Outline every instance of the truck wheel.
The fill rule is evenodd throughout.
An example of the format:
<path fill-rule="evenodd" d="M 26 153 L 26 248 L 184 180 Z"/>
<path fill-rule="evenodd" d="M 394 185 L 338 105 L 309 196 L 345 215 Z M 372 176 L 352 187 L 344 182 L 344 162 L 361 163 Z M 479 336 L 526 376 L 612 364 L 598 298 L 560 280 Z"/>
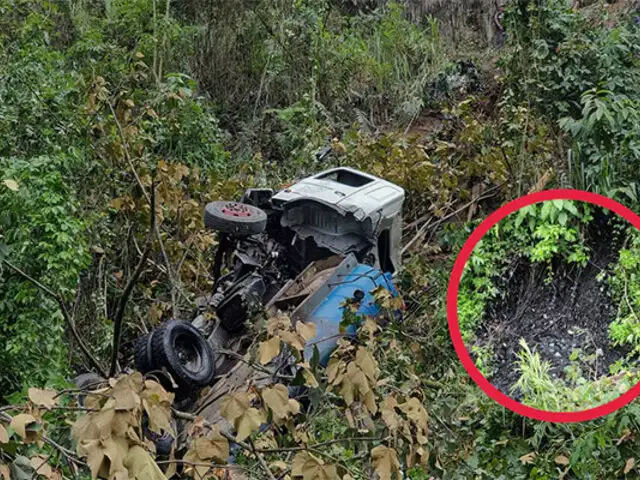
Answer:
<path fill-rule="evenodd" d="M 265 230 L 267 222 L 267 216 L 264 211 L 256 207 L 238 202 L 217 201 L 206 204 L 204 216 L 204 221 L 207 228 L 238 236 L 247 236 L 261 233 Z"/>
<path fill-rule="evenodd" d="M 152 333 L 149 333 L 139 338 L 135 341 L 134 352 L 134 361 L 136 370 L 137 370 L 144 374 L 152 370 L 153 370 L 153 360 L 150 356 L 151 351 L 150 346 L 151 337 Z"/>
<path fill-rule="evenodd" d="M 91 372 L 87 372 L 79 375 L 73 380 L 77 388 L 82 390 L 87 389 L 93 389 L 97 388 L 101 384 L 107 384 L 106 380 L 99 375 L 95 373 Z"/>
<path fill-rule="evenodd" d="M 108 382 L 98 374 L 92 372 L 88 372 L 79 375 L 75 377 L 74 382 L 77 388 L 81 390 L 93 390 L 108 384 Z M 84 406 L 85 396 L 83 393 L 78 396 L 78 401 L 80 406 Z"/>
<path fill-rule="evenodd" d="M 189 390 L 193 390 L 210 384 L 215 374 L 214 356 L 212 350 L 205 337 L 190 323 L 179 321 L 169 321 L 153 332 L 151 339 L 151 355 L 154 369 L 166 368 L 179 386 Z"/>

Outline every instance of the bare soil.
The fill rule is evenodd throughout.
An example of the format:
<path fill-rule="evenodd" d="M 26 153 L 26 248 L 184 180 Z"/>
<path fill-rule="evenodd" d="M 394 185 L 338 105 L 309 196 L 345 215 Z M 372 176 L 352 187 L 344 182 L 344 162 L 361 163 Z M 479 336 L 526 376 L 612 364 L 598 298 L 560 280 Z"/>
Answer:
<path fill-rule="evenodd" d="M 570 363 L 569 357 L 574 349 L 581 349 L 577 359 L 586 378 L 593 380 L 608 374 L 610 365 L 626 355 L 626 350 L 612 347 L 608 335 L 609 323 L 615 319 L 616 310 L 605 282 L 596 280 L 602 270 L 608 271 L 617 259 L 620 246 L 616 240 L 607 221 L 600 217 L 590 229 L 586 243 L 591 250 L 590 262 L 584 268 L 564 263 L 553 264 L 553 280 L 545 283 L 547 272 L 543 265 L 533 265 L 525 259 L 514 259 L 510 277 L 505 281 L 503 298 L 488 306 L 485 319 L 476 334 L 475 345 L 492 347 L 494 352 L 493 374 L 490 379 L 495 387 L 519 401 L 522 393 L 511 389 L 520 376 L 517 367 L 517 354 L 520 350 L 520 339 L 524 339 L 532 350 L 536 350 L 544 361 L 549 361 L 552 367 L 550 373 L 555 378 L 565 378 L 565 369 Z"/>

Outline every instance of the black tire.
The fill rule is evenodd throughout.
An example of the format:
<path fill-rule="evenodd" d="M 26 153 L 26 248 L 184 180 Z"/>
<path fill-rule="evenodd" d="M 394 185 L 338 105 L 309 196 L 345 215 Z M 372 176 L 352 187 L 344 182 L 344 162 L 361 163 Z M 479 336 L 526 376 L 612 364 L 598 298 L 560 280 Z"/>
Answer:
<path fill-rule="evenodd" d="M 73 380 L 77 388 L 82 390 L 89 389 L 93 389 L 97 388 L 101 384 L 105 384 L 106 380 L 99 375 L 95 373 L 91 372 L 87 372 L 79 375 Z"/>
<path fill-rule="evenodd" d="M 74 382 L 76 386 L 79 390 L 94 390 L 100 387 L 108 384 L 108 382 L 98 374 L 92 372 L 88 372 L 79 375 L 75 377 Z M 78 395 L 78 401 L 80 405 L 84 407 L 85 395 Z"/>
<path fill-rule="evenodd" d="M 150 355 L 151 351 L 150 346 L 152 332 L 136 339 L 134 347 L 134 355 L 135 369 L 144 374 L 152 370 L 153 370 L 153 360 Z"/>
<path fill-rule="evenodd" d="M 267 222 L 267 214 L 262 210 L 254 206 L 237 202 L 221 201 L 217 201 L 206 204 L 204 216 L 204 223 L 207 228 L 230 234 L 237 236 L 247 236 L 261 233 L 265 230 Z"/>
<path fill-rule="evenodd" d="M 169 372 L 178 386 L 187 390 L 194 390 L 211 384 L 215 374 L 214 356 L 211 348 L 206 339 L 199 330 L 189 323 L 180 321 L 169 321 L 153 332 L 151 339 L 151 356 L 153 360 L 153 368 L 158 370 L 164 368 Z"/>

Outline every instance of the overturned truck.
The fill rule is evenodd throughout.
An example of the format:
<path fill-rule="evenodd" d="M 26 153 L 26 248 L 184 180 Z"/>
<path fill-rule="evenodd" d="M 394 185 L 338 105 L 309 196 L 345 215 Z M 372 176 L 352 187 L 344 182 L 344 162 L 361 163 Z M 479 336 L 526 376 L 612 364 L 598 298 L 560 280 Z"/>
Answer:
<path fill-rule="evenodd" d="M 370 292 L 380 286 L 398 295 L 391 278 L 400 265 L 403 189 L 385 180 L 350 168 L 341 167 L 328 170 L 304 179 L 277 192 L 269 189 L 248 189 L 240 201 L 217 201 L 206 205 L 204 216 L 205 226 L 218 233 L 218 243 L 212 269 L 214 284 L 212 293 L 199 299 L 193 322 L 171 321 L 137 340 L 135 351 L 136 368 L 144 373 L 154 371 L 168 373 L 170 387 L 180 396 L 214 383 L 214 377 L 230 372 L 237 363 L 228 351 L 242 352 L 248 324 L 259 312 L 287 312 L 293 321 L 311 322 L 316 325 L 316 338 L 312 340 L 322 363 L 326 363 L 339 337 L 344 303 L 354 298 L 359 302 L 358 315 L 376 315 L 378 308 Z M 308 347 L 304 354 L 308 359 L 313 353 Z"/>

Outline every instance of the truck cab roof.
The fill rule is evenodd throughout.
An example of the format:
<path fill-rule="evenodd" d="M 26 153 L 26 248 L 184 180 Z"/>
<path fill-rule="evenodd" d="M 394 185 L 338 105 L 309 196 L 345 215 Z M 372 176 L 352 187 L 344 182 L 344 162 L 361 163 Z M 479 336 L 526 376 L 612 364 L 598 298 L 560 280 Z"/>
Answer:
<path fill-rule="evenodd" d="M 295 203 L 296 201 L 307 200 L 315 201 L 331 207 L 343 215 L 351 214 L 359 221 L 364 221 L 373 214 L 388 216 L 396 214 L 401 210 L 405 194 L 402 188 L 392 183 L 369 174 L 347 167 L 337 167 L 306 178 L 280 191 L 272 197 L 272 204 L 274 208 L 285 209 L 287 204 Z"/>

